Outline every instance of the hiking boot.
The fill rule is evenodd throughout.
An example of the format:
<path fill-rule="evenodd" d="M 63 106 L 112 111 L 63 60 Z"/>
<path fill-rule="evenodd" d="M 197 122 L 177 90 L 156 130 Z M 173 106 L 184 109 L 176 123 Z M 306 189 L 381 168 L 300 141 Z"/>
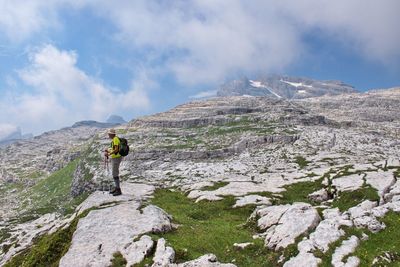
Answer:
<path fill-rule="evenodd" d="M 109 191 L 110 194 L 114 194 L 116 192 L 116 188 L 113 189 Z"/>
<path fill-rule="evenodd" d="M 116 188 L 115 190 L 116 191 L 111 194 L 114 196 L 118 196 L 122 194 L 121 189 L 120 188 Z"/>

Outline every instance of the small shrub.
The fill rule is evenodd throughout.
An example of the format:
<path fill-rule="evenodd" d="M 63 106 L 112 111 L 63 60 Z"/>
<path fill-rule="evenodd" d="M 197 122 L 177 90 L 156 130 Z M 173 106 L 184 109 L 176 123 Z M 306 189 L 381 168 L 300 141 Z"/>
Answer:
<path fill-rule="evenodd" d="M 120 252 L 116 252 L 113 254 L 113 258 L 111 260 L 111 267 L 125 267 L 127 263 L 126 259 L 123 256 Z"/>

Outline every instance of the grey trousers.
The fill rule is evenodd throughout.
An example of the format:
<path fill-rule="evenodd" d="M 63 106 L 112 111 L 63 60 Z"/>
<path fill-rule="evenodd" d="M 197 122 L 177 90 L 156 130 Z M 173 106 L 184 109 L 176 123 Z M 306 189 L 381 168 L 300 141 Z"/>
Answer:
<path fill-rule="evenodd" d="M 118 188 L 120 188 L 119 171 L 119 167 L 122 160 L 122 157 L 118 157 L 120 158 L 111 158 L 112 171 L 112 175 L 115 183 L 115 187 Z"/>

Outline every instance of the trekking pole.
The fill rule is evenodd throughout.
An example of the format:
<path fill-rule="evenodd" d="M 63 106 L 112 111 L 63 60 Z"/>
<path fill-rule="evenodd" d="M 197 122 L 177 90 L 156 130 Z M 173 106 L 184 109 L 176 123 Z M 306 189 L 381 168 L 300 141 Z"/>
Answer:
<path fill-rule="evenodd" d="M 107 172 L 107 176 L 109 173 L 109 159 L 108 155 L 105 155 L 104 158 L 104 167 Z"/>

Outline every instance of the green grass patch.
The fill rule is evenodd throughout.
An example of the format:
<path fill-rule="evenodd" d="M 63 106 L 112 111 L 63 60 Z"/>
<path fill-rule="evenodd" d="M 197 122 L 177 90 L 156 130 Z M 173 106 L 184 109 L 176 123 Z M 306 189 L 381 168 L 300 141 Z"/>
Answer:
<path fill-rule="evenodd" d="M 113 258 L 111 259 L 111 263 L 110 267 L 125 267 L 127 263 L 127 261 L 120 252 L 116 252 L 113 254 Z"/>
<path fill-rule="evenodd" d="M 299 165 L 300 169 L 305 169 L 303 168 L 307 167 L 310 162 L 311 161 L 307 161 L 304 157 L 300 156 L 296 156 L 295 159 L 295 163 Z"/>
<path fill-rule="evenodd" d="M 85 217 L 89 213 L 90 209 L 89 209 L 74 219 L 68 227 L 64 229 L 60 229 L 54 233 L 49 235 L 44 235 L 38 238 L 34 241 L 32 246 L 24 250 L 20 253 L 15 256 L 8 262 L 3 267 L 29 267 L 38 266 L 55 267 L 59 265 L 59 262 L 62 257 L 68 250 L 70 246 L 73 234 L 75 232 L 79 219 Z"/>
<path fill-rule="evenodd" d="M 47 213 L 58 212 L 64 215 L 72 213 L 77 206 L 87 197 L 87 194 L 83 194 L 77 198 L 73 198 L 70 194 L 71 185 L 74 172 L 78 163 L 78 159 L 69 163 L 67 166 L 60 170 L 55 172 L 48 177 L 38 182 L 37 184 L 21 194 L 19 198 L 23 201 L 21 205 L 22 212 L 19 217 L 19 222 L 28 221 Z"/>
<path fill-rule="evenodd" d="M 400 223 L 400 213 L 389 212 L 382 220 L 386 225 L 385 229 L 377 233 L 369 233 L 369 239 L 361 242 L 360 246 L 355 251 L 354 255 L 360 258 L 361 262 L 360 266 L 400 266 Z M 386 262 L 382 262 L 379 264 L 373 265 L 372 263 L 375 257 L 380 256 L 384 256 L 385 253 L 392 255 L 395 260 L 391 265 Z"/>
<path fill-rule="evenodd" d="M 246 225 L 246 221 L 254 209 L 254 205 L 235 209 L 232 208 L 235 202 L 234 196 L 227 197 L 220 201 L 210 202 L 204 201 L 197 203 L 189 199 L 181 192 L 177 191 L 173 192 L 165 189 L 159 189 L 155 193 L 151 203 L 160 207 L 173 216 L 174 222 L 180 225 L 177 230 L 163 234 L 158 234 L 157 237 L 164 237 L 167 241 L 176 251 L 176 260 L 178 263 L 194 259 L 208 253 L 214 253 L 220 262 L 231 262 L 233 259 L 237 266 L 277 266 L 276 262 L 279 256 L 277 252 L 270 251 L 265 248 L 263 240 L 253 240 L 252 237 L 257 231 L 251 226 L 255 224 Z M 254 242 L 254 245 L 239 251 L 233 247 L 233 243 L 242 243 L 244 242 Z"/>
<path fill-rule="evenodd" d="M 366 200 L 377 201 L 379 201 L 379 196 L 376 190 L 370 186 L 368 185 L 367 185 L 357 190 L 340 192 L 337 197 L 336 197 L 332 203 L 332 207 L 338 207 L 341 212 L 348 210 L 348 209 L 357 205 Z"/>
<path fill-rule="evenodd" d="M 215 183 L 211 186 L 206 186 L 201 188 L 200 190 L 205 191 L 214 191 L 225 186 L 229 184 L 229 182 L 217 182 Z"/>
<path fill-rule="evenodd" d="M 315 181 L 311 181 L 301 182 L 296 183 L 285 186 L 283 187 L 287 190 L 281 193 L 283 198 L 279 199 L 274 199 L 275 204 L 291 204 L 295 202 L 302 202 L 311 203 L 311 202 L 308 198 L 309 194 L 318 190 L 319 190 L 324 187 L 321 183 L 322 183 L 322 178 Z"/>

